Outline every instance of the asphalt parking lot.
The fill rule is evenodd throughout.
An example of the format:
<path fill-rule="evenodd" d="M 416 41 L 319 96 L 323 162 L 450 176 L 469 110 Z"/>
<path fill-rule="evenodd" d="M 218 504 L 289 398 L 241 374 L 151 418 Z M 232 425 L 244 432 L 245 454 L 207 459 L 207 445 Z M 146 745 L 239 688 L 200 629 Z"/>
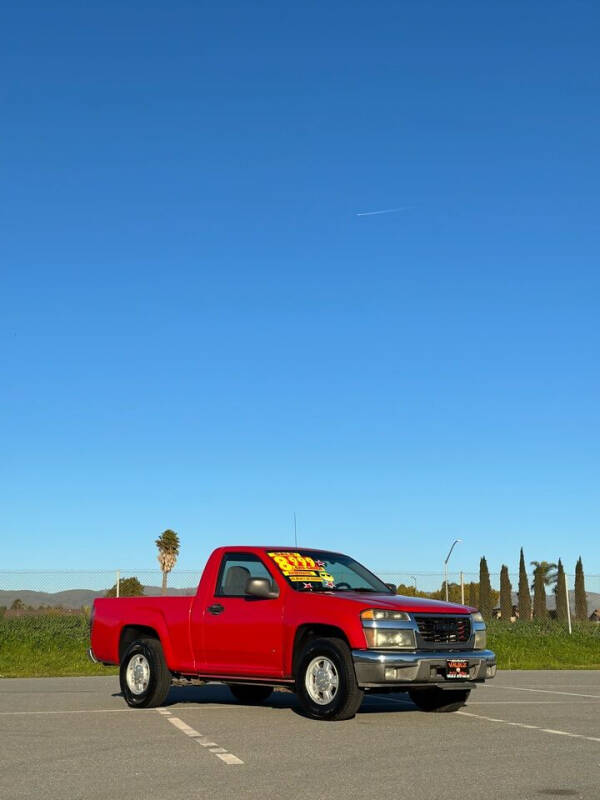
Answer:
<path fill-rule="evenodd" d="M 502 672 L 490 683 L 473 691 L 468 705 L 458 714 L 430 714 L 419 711 L 401 694 L 368 696 L 355 720 L 334 723 L 311 721 L 297 713 L 294 695 L 278 690 L 263 707 L 245 706 L 233 700 L 226 687 L 215 685 L 186 689 L 174 687 L 163 709 L 141 711 L 128 709 L 121 697 L 117 678 L 1 679 L 0 685 L 0 799 L 5 800 L 40 797 L 44 800 L 186 798 L 353 798 L 376 797 L 433 800 L 437 798 L 539 800 L 558 796 L 600 800 L 600 671 Z"/>

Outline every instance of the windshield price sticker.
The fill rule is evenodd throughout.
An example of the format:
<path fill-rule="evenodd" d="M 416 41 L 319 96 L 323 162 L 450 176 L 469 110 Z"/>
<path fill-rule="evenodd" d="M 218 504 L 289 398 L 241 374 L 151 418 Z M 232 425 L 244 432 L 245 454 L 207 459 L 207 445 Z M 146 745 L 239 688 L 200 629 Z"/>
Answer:
<path fill-rule="evenodd" d="M 284 575 L 315 570 L 317 566 L 316 562 L 310 557 L 305 557 L 297 552 L 270 552 L 268 554 L 277 564 Z"/>
<path fill-rule="evenodd" d="M 334 577 L 323 572 L 316 575 L 309 576 L 303 575 L 293 575 L 287 576 L 291 582 L 310 582 L 323 583 L 328 588 L 334 588 Z"/>
<path fill-rule="evenodd" d="M 268 554 L 275 562 L 281 571 L 283 575 L 293 582 L 313 582 L 322 584 L 328 588 L 334 587 L 334 578 L 325 570 L 325 562 L 321 561 L 316 561 L 308 556 L 303 556 L 297 552 L 269 552 Z"/>

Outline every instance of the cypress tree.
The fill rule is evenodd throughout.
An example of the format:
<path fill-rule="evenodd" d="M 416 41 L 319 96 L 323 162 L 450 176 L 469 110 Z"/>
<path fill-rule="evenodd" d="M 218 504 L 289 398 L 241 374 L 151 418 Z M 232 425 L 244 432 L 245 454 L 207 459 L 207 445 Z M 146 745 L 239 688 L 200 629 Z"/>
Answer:
<path fill-rule="evenodd" d="M 512 615 L 512 588 L 509 576 L 507 565 L 502 565 L 500 575 L 500 598 L 501 620 L 510 622 Z"/>
<path fill-rule="evenodd" d="M 575 577 L 575 611 L 576 619 L 582 621 L 587 619 L 587 601 L 585 587 L 585 582 L 581 556 L 580 556 L 576 564 Z"/>
<path fill-rule="evenodd" d="M 485 557 L 482 557 L 480 561 L 479 603 L 479 609 L 485 619 L 490 619 L 492 610 L 491 587 L 488 567 Z"/>
<path fill-rule="evenodd" d="M 527 573 L 526 570 L 523 549 L 521 547 L 520 555 L 519 578 L 519 589 L 518 593 L 519 607 L 519 618 L 522 620 L 531 620 L 531 598 Z"/>
<path fill-rule="evenodd" d="M 560 621 L 567 621 L 567 604 L 568 600 L 566 595 L 565 586 L 565 574 L 561 559 L 559 557 L 557 571 L 557 581 L 555 589 L 556 601 L 556 618 Z"/>
<path fill-rule="evenodd" d="M 546 617 L 547 613 L 544 574 L 543 567 L 539 566 L 534 569 L 534 603 L 533 614 L 535 619 L 542 619 Z"/>
<path fill-rule="evenodd" d="M 474 582 L 470 582 L 469 585 L 468 602 L 471 607 L 478 608 L 479 603 L 478 598 L 478 585 Z"/>

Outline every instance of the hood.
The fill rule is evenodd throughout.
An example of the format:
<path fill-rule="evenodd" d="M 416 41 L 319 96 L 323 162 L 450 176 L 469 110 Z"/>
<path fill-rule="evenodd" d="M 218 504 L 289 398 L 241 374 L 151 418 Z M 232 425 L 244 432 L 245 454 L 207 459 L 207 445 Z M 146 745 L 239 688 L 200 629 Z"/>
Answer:
<path fill-rule="evenodd" d="M 467 606 L 438 600 L 409 596 L 354 592 L 349 591 L 345 592 L 325 593 L 317 593 L 313 596 L 327 596 L 338 601 L 355 603 L 363 609 L 378 608 L 415 613 L 458 614 L 465 615 L 475 612 L 477 609 Z"/>

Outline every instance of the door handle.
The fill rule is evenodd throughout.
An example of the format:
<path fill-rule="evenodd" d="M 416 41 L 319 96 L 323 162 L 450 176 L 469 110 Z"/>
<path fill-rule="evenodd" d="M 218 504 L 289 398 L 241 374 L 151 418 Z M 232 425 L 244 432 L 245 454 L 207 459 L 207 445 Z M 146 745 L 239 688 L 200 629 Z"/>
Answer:
<path fill-rule="evenodd" d="M 223 605 L 217 603 L 212 605 L 207 608 L 207 611 L 213 615 L 217 615 L 223 612 L 225 609 Z"/>

